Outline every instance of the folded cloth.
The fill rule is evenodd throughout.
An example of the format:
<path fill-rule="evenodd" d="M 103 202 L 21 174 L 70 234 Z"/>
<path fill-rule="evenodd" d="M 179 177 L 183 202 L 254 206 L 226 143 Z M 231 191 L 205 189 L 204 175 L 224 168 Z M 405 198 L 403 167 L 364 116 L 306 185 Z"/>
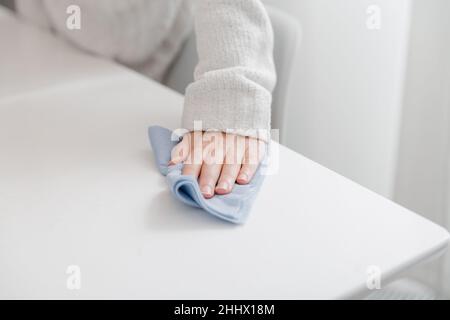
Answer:
<path fill-rule="evenodd" d="M 249 184 L 245 185 L 239 185 L 235 184 L 231 193 L 224 195 L 216 195 L 209 199 L 205 199 L 200 190 L 197 179 L 187 175 L 182 175 L 182 170 L 183 164 L 168 166 L 171 156 L 171 150 L 179 141 L 176 139 L 172 139 L 172 132 L 165 128 L 158 126 L 151 126 L 148 131 L 149 136 L 152 148 L 154 152 L 158 168 L 161 173 L 166 176 L 169 187 L 174 196 L 184 203 L 191 206 L 200 208 L 213 215 L 221 219 L 238 224 L 244 223 L 251 209 L 252 204 L 262 184 L 265 176 L 260 173 L 265 165 L 265 161 L 263 161 Z"/>

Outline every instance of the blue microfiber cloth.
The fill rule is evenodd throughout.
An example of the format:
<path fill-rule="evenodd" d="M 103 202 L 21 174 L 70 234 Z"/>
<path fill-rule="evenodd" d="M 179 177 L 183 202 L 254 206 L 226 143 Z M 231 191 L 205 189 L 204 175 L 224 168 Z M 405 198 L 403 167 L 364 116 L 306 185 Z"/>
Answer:
<path fill-rule="evenodd" d="M 182 170 L 183 164 L 168 166 L 171 156 L 171 150 L 179 141 L 172 141 L 172 132 L 165 128 L 158 126 L 151 126 L 148 131 L 149 136 L 152 148 L 154 152 L 159 171 L 166 176 L 169 187 L 174 196 L 184 203 L 191 206 L 201 208 L 207 212 L 219 218 L 233 223 L 240 224 L 245 221 L 251 209 L 252 204 L 262 184 L 264 177 L 261 173 L 262 166 L 265 166 L 265 161 L 262 162 L 250 183 L 246 185 L 239 185 L 235 184 L 231 193 L 226 195 L 216 195 L 210 199 L 205 199 L 200 190 L 197 179 L 193 178 L 192 176 L 182 175 Z"/>

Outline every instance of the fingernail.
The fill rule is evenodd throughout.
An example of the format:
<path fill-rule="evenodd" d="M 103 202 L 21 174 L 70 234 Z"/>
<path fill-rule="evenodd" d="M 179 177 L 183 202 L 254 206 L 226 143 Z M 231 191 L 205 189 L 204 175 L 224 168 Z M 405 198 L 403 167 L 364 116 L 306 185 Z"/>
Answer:
<path fill-rule="evenodd" d="M 217 189 L 224 191 L 228 191 L 229 187 L 229 186 L 228 182 L 224 181 L 225 182 L 221 182 L 217 185 Z"/>
<path fill-rule="evenodd" d="M 240 180 L 246 182 L 248 181 L 248 175 L 244 173 L 243 173 L 239 175 L 238 178 Z"/>
<path fill-rule="evenodd" d="M 204 196 L 211 196 L 213 195 L 213 191 L 211 186 L 207 185 L 205 185 L 201 187 L 201 191 Z"/>

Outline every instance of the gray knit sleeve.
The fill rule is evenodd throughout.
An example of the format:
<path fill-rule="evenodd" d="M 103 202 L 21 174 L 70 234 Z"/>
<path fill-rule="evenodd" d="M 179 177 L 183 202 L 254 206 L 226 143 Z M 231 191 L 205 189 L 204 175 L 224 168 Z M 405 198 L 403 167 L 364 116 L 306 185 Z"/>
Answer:
<path fill-rule="evenodd" d="M 195 25 L 199 63 L 196 68 L 194 76 L 194 82 L 187 87 L 186 92 L 183 119 L 183 127 L 190 130 L 194 130 L 194 121 L 201 121 L 203 130 L 211 129 L 232 132 L 242 135 L 262 138 L 266 141 L 270 128 L 270 123 L 272 92 L 276 82 L 276 76 L 273 58 L 273 32 L 269 17 L 261 1 L 257 0 L 197 0 L 195 8 Z"/>

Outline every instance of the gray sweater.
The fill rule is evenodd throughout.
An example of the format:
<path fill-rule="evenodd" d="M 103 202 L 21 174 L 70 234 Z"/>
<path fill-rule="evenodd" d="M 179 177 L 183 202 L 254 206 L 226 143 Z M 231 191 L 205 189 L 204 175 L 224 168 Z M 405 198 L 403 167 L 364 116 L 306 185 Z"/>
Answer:
<path fill-rule="evenodd" d="M 41 27 L 49 29 L 66 39 L 79 48 L 92 53 L 110 58 L 139 71 L 157 80 L 161 79 L 187 36 L 192 31 L 192 19 L 195 26 L 199 63 L 196 68 L 193 82 L 186 89 L 182 126 L 189 130 L 194 130 L 194 121 L 201 121 L 203 130 L 211 129 L 232 132 L 244 135 L 267 139 L 270 126 L 271 95 L 276 79 L 273 58 L 273 34 L 270 21 L 262 3 L 258 0 L 43 0 L 16 0 L 16 9 L 22 17 Z M 66 27 L 67 9 L 71 5 L 78 5 L 81 9 L 81 30 L 71 30 Z"/>

